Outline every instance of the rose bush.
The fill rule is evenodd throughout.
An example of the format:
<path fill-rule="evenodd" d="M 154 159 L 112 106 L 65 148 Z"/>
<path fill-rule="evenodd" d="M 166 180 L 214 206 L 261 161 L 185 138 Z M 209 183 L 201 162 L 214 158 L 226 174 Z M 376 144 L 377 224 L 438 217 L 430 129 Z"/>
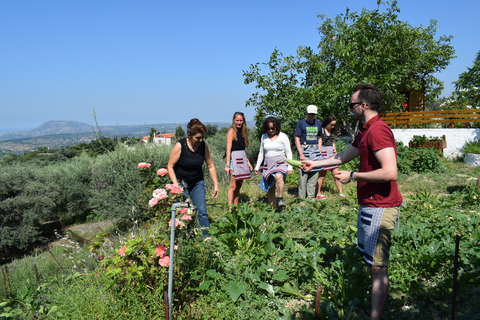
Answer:
<path fill-rule="evenodd" d="M 144 192 L 152 196 L 144 206 L 145 210 L 144 216 L 149 218 L 149 226 L 154 225 L 156 229 L 155 236 L 145 237 L 133 237 L 125 241 L 119 249 L 115 251 L 112 257 L 102 261 L 107 275 L 113 279 L 115 284 L 121 287 L 132 286 L 140 290 L 155 290 L 166 285 L 170 260 L 169 252 L 170 248 L 171 207 L 173 203 L 184 200 L 183 189 L 172 184 L 166 183 L 168 170 L 164 168 L 154 171 L 149 163 L 144 162 L 137 164 L 141 174 L 144 178 L 146 186 Z M 174 220 L 175 228 L 182 229 L 191 222 L 194 211 L 186 208 L 179 208 L 176 213 L 181 217 Z M 174 250 L 179 249 L 178 245 L 174 243 Z M 99 246 L 91 246 L 93 252 Z M 164 188 L 157 187 L 164 184 Z M 177 263 L 173 268 L 178 268 Z"/>

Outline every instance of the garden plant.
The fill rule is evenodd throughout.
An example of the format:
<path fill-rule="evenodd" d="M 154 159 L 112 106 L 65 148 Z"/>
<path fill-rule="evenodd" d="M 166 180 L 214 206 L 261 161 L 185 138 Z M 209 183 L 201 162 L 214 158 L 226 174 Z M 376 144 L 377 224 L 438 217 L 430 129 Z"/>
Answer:
<path fill-rule="evenodd" d="M 240 203 L 229 212 L 226 203 L 227 178 L 218 179 L 223 188 L 218 199 L 207 199 L 211 225 L 212 241 L 205 242 L 196 231 L 194 210 L 177 212 L 178 221 L 170 221 L 170 208 L 173 203 L 185 200 L 182 191 L 169 186 L 165 170 L 171 148 L 167 146 L 151 148 L 136 145 L 134 150 L 119 144 L 113 151 L 98 156 L 80 155 L 69 160 L 39 167 L 29 162 L 0 162 L 0 208 L 3 218 L 0 228 L 2 254 L 14 251 L 16 245 L 37 249 L 25 252 L 22 258 L 2 261 L 0 280 L 0 318 L 13 319 L 166 319 L 165 292 L 167 288 L 168 260 L 173 259 L 174 280 L 172 318 L 180 319 L 316 319 L 368 319 L 370 283 L 367 270 L 356 250 L 356 187 L 352 184 L 344 185 L 345 198 L 337 197 L 333 181 L 326 181 L 324 188 L 329 201 L 306 201 L 296 198 L 296 176 L 286 180 L 286 208 L 280 213 L 266 203 L 266 196 L 258 187 L 259 180 L 255 177 L 245 183 L 240 196 Z M 456 299 L 456 318 L 475 319 L 480 315 L 478 296 L 480 292 L 480 197 L 475 186 L 480 169 L 440 158 L 434 149 L 410 149 L 398 143 L 399 187 L 405 199 L 393 238 L 390 267 L 390 294 L 384 314 L 384 319 L 448 319 L 452 308 L 456 235 L 460 237 Z M 208 140 L 216 167 L 224 165 L 224 132 L 219 132 Z M 65 242 L 55 245 L 43 231 L 44 223 L 54 219 L 61 220 L 65 227 L 56 232 Z M 110 226 L 86 235 L 71 231 L 76 224 L 107 222 Z M 170 223 L 177 227 L 176 243 L 169 243 Z M 351 163 L 343 169 L 354 170 L 357 163 Z M 172 258 L 169 250 L 171 245 L 176 249 Z M 338 143 L 339 152 L 347 145 Z"/>

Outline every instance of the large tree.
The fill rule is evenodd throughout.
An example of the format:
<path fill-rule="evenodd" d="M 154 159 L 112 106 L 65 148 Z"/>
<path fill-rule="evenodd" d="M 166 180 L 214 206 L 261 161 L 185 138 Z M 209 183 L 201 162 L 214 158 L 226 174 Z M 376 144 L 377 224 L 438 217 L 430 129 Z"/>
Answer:
<path fill-rule="evenodd" d="M 476 107 L 480 106 L 480 50 L 477 54 L 475 59 L 471 68 L 467 68 L 467 70 L 459 75 L 459 79 L 455 82 L 456 92 L 456 96 L 458 100 L 463 99 L 466 104 L 472 106 Z"/>
<path fill-rule="evenodd" d="M 384 91 L 386 109 L 394 111 L 401 110 L 406 98 L 400 92 L 415 90 L 424 91 L 427 100 L 432 100 L 440 94 L 443 88 L 443 83 L 432 75 L 446 67 L 454 56 L 454 48 L 449 44 L 453 36 L 442 36 L 435 40 L 437 22 L 432 19 L 428 27 L 413 27 L 407 22 L 398 20 L 399 8 L 395 0 L 382 12 L 379 7 L 385 4 L 377 0 L 378 9 L 373 10 L 363 9 L 361 13 L 347 11 L 332 19 L 322 15 L 318 15 L 322 22 L 319 28 L 320 40 L 317 53 L 308 47 L 299 47 L 294 56 L 284 56 L 275 48 L 268 62 L 251 65 L 248 71 L 244 71 L 245 84 L 256 83 L 256 88 L 262 90 L 253 94 L 245 105 L 257 108 L 255 119 L 258 127 L 266 115 L 272 114 L 279 117 L 286 132 L 292 136 L 296 122 L 303 117 L 307 104 L 316 104 L 319 108 L 319 119 L 333 113 L 341 120 L 349 134 L 353 136 L 356 130 L 351 124 L 353 120 L 347 106 L 348 101 L 356 84 L 361 83 L 374 83 Z"/>

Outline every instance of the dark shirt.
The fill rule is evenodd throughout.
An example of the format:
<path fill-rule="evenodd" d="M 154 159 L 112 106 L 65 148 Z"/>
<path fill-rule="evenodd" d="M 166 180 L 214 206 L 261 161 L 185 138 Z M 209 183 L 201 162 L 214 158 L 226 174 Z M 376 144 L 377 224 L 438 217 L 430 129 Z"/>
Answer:
<path fill-rule="evenodd" d="M 180 157 L 177 163 L 174 168 L 175 173 L 178 180 L 186 182 L 188 184 L 194 184 L 204 179 L 203 170 L 203 164 L 205 160 L 205 143 L 206 142 L 202 141 L 198 149 L 194 152 L 189 149 L 187 145 L 186 138 L 177 141 L 181 144 L 181 152 Z"/>
<path fill-rule="evenodd" d="M 245 141 L 241 130 L 237 130 L 237 140 L 233 139 L 232 142 L 232 146 L 231 151 L 234 151 L 245 150 Z"/>
<path fill-rule="evenodd" d="M 303 144 L 314 144 L 312 145 L 318 144 L 318 139 L 321 135 L 322 126 L 321 122 L 316 118 L 314 122 L 310 123 L 304 118 L 297 122 L 295 132 L 295 136 L 300 138 L 300 143 Z"/>
<path fill-rule="evenodd" d="M 332 131 L 330 135 L 327 135 L 325 129 L 323 129 L 322 140 L 322 146 L 333 146 L 333 145 L 335 141 L 335 137 L 333 132 Z"/>

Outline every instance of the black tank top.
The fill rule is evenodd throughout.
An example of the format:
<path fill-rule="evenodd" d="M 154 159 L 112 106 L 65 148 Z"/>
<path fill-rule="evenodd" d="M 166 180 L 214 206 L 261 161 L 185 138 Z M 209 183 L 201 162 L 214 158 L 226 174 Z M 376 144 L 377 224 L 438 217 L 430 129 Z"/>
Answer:
<path fill-rule="evenodd" d="M 231 151 L 234 151 L 245 150 L 245 141 L 241 130 L 237 130 L 237 140 L 233 139 L 232 142 L 232 146 Z"/>
<path fill-rule="evenodd" d="M 205 160 L 205 143 L 203 140 L 195 153 L 188 148 L 186 140 L 188 138 L 184 138 L 179 141 L 181 148 L 181 152 L 180 157 L 177 163 L 174 168 L 176 176 L 179 181 L 184 181 L 188 184 L 194 184 L 204 179 L 203 170 L 203 164 Z"/>
<path fill-rule="evenodd" d="M 333 144 L 335 141 L 335 137 L 332 131 L 330 135 L 327 135 L 325 130 L 323 128 L 322 137 L 322 145 L 325 146 L 333 146 Z"/>

